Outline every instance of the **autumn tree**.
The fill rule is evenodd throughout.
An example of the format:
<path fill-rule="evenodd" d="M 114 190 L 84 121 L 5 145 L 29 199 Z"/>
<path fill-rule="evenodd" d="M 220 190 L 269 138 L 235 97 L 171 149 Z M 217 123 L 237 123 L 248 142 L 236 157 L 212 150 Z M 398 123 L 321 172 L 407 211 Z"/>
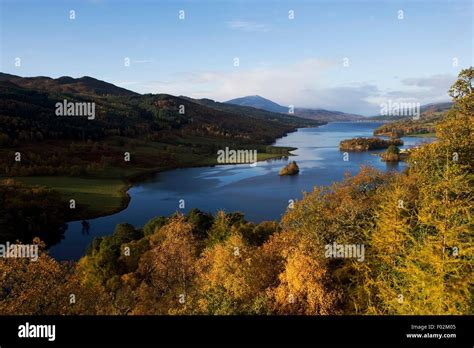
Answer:
<path fill-rule="evenodd" d="M 140 259 L 136 275 L 141 281 L 137 289 L 138 303 L 132 313 L 139 314 L 162 314 L 186 312 L 187 305 L 191 302 L 194 279 L 196 273 L 197 247 L 196 241 L 192 231 L 193 227 L 190 223 L 185 221 L 185 216 L 177 215 L 166 224 L 150 236 L 150 249 Z"/>
<path fill-rule="evenodd" d="M 272 258 L 276 261 L 275 273 L 276 281 L 268 287 L 267 292 L 270 311 L 275 314 L 290 314 L 323 315 L 338 313 L 338 303 L 341 297 L 340 290 L 334 284 L 328 266 L 328 260 L 324 256 L 323 250 L 314 238 L 308 235 L 295 237 L 290 235 L 295 231 L 286 231 L 273 236 L 264 247 L 267 257 Z"/>
<path fill-rule="evenodd" d="M 375 228 L 367 230 L 371 249 L 366 265 L 360 267 L 355 287 L 351 293 L 355 300 L 351 302 L 355 311 L 380 314 L 464 314 L 472 312 L 472 288 L 473 284 L 471 256 L 473 252 L 472 233 L 472 152 L 474 144 L 472 114 L 472 69 L 461 71 L 460 78 L 450 90 L 455 105 L 443 121 L 436 126 L 438 141 L 423 146 L 413 152 L 410 159 L 411 167 L 406 175 L 400 176 L 381 192 L 382 201 L 375 214 Z"/>
<path fill-rule="evenodd" d="M 474 116 L 474 91 L 473 87 L 474 73 L 474 67 L 469 67 L 471 68 L 464 69 L 459 73 L 457 81 L 452 85 L 449 91 L 449 95 L 453 98 L 453 102 L 455 103 L 454 108 L 462 113 L 466 115 Z"/>
<path fill-rule="evenodd" d="M 204 251 L 198 263 L 198 283 L 200 298 L 197 302 L 198 312 L 209 314 L 247 314 L 260 311 L 263 299 L 259 295 L 263 295 L 264 284 L 259 280 L 259 273 L 261 265 L 256 258 L 256 249 L 248 244 L 239 233 L 232 233 L 225 241 L 215 244 Z"/>
<path fill-rule="evenodd" d="M 40 250 L 38 259 L 18 258 L 0 258 L 0 313 L 4 315 L 50 315 L 73 314 L 110 314 L 109 297 L 101 286 L 84 285 L 77 275 L 75 265 L 67 262 L 60 263 L 48 255 L 44 250 Z M 37 242 L 42 249 L 44 244 Z"/>

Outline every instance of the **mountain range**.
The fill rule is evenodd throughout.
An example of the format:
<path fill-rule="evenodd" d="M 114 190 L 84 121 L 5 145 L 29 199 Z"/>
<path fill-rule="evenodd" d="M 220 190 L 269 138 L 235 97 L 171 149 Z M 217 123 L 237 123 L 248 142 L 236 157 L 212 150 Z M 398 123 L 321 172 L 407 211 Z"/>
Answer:
<path fill-rule="evenodd" d="M 99 122 L 106 118 L 112 122 L 120 121 L 126 124 L 129 118 L 136 116 L 143 121 L 150 119 L 152 113 L 162 123 L 172 123 L 178 119 L 184 125 L 194 122 L 193 129 L 198 122 L 200 125 L 207 124 L 214 126 L 224 125 L 223 133 L 234 133 L 241 131 L 240 136 L 244 136 L 246 131 L 252 132 L 252 126 L 267 127 L 274 123 L 273 127 L 283 126 L 292 128 L 297 127 L 315 126 L 322 124 L 303 118 L 216 102 L 209 99 L 195 99 L 183 96 L 178 97 L 166 94 L 140 94 L 88 76 L 77 78 L 65 76 L 55 79 L 48 77 L 22 77 L 10 74 L 0 73 L 0 83 L 2 102 L 18 100 L 20 94 L 40 95 L 44 98 L 46 93 L 51 102 L 58 101 L 64 98 L 94 101 L 100 106 L 104 104 L 111 104 L 104 108 L 104 112 L 99 114 Z M 113 118 L 113 109 L 119 108 L 114 116 L 119 116 L 131 106 L 135 108 L 124 118 L 117 117 Z M 22 103 L 33 104 L 39 99 L 32 97 L 31 99 L 22 98 Z M 182 115 L 178 109 L 179 104 L 185 106 L 185 111 Z"/>
<path fill-rule="evenodd" d="M 225 147 L 258 149 L 259 153 L 267 157 L 285 150 L 271 147 L 275 140 L 301 127 L 315 127 L 324 123 L 303 118 L 242 106 L 221 103 L 206 99 L 195 99 L 164 94 L 140 94 L 91 77 L 72 78 L 26 77 L 0 73 L 0 175 L 13 176 L 38 175 L 82 175 L 125 178 L 130 176 L 162 169 L 215 163 L 216 150 Z M 92 121 L 85 117 L 58 117 L 55 112 L 57 103 L 65 100 L 72 103 L 95 103 L 95 116 Z M 133 151 L 133 162 L 124 164 L 123 151 Z M 20 164 L 11 159 L 15 152 L 24 153 Z"/>
<path fill-rule="evenodd" d="M 292 116 L 302 117 L 323 122 L 346 121 L 358 121 L 367 119 L 363 116 L 354 114 L 350 114 L 338 111 L 331 111 L 323 109 L 299 108 L 294 108 Z M 226 101 L 225 103 L 230 104 L 251 107 L 277 113 L 289 114 L 289 107 L 285 107 L 258 95 L 254 95 L 252 96 L 246 96 Z"/>

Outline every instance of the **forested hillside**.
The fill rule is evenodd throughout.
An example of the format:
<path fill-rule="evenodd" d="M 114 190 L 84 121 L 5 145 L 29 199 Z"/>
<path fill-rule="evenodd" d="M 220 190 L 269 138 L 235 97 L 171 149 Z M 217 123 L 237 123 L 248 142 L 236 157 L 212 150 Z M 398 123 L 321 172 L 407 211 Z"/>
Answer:
<path fill-rule="evenodd" d="M 379 118 L 378 117 L 370 118 L 375 120 L 382 119 L 390 122 L 381 125 L 374 131 L 374 135 L 383 135 L 393 137 L 397 137 L 414 135 L 421 136 L 425 135 L 428 136 L 432 136 L 435 132 L 435 125 L 444 118 L 452 107 L 452 103 L 439 103 L 425 106 L 420 109 L 421 113 L 419 119 L 415 119 L 411 116 L 404 116 L 400 117 L 392 116 L 383 116 Z M 395 117 L 395 121 L 391 120 Z"/>
<path fill-rule="evenodd" d="M 123 178 L 132 173 L 157 167 L 173 167 L 187 165 L 194 160 L 196 162 L 216 153 L 221 144 L 252 147 L 270 145 L 274 140 L 299 127 L 316 126 L 322 123 L 267 112 L 262 116 L 260 112 L 251 109 L 238 110 L 238 108 L 222 109 L 207 106 L 188 99 L 163 94 L 153 95 L 141 95 L 92 78 L 73 79 L 68 77 L 53 79 L 43 77 L 33 78 L 23 78 L 3 73 L 0 77 L 0 162 L 4 176 L 57 174 L 72 175 L 110 175 L 109 167 L 117 169 Z M 96 117 L 92 120 L 82 117 L 59 117 L 55 115 L 55 104 L 64 100 L 95 103 Z M 126 165 L 123 160 L 124 151 L 134 153 L 133 160 Z M 21 165 L 13 160 L 15 152 L 24 152 Z M 195 154 L 194 159 L 186 158 L 183 153 Z"/>

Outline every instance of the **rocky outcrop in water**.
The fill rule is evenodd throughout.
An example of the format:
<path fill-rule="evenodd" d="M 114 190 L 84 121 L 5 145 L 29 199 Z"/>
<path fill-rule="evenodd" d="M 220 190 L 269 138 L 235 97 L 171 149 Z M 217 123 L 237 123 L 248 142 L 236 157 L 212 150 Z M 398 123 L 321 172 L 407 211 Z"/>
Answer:
<path fill-rule="evenodd" d="M 280 176 L 289 175 L 295 175 L 299 173 L 299 168 L 295 161 L 293 161 L 280 170 L 279 174 Z"/>

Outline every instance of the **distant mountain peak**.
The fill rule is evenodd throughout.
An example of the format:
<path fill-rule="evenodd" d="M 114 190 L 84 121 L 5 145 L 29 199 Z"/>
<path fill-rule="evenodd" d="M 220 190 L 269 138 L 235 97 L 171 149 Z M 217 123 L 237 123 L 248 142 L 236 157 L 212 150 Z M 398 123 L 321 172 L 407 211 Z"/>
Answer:
<path fill-rule="evenodd" d="M 225 103 L 243 106 L 248 106 L 273 112 L 283 113 L 287 113 L 288 109 L 270 100 L 258 95 L 247 96 L 233 99 L 225 102 Z"/>
<path fill-rule="evenodd" d="M 324 122 L 339 121 L 353 121 L 366 119 L 363 116 L 345 113 L 337 111 L 331 111 L 323 109 L 297 108 L 294 111 L 294 116 L 297 116 Z M 251 95 L 248 96 L 237 98 L 227 101 L 224 103 L 255 108 L 273 112 L 288 114 L 289 109 L 259 95 Z"/>

